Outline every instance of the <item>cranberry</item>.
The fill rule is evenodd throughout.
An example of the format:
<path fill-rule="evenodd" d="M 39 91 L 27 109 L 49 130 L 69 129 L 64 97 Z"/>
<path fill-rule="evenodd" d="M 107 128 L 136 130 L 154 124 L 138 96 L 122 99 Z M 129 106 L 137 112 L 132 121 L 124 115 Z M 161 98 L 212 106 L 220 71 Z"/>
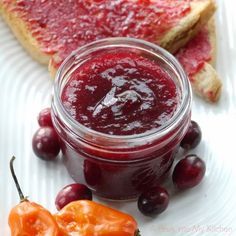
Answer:
<path fill-rule="evenodd" d="M 202 137 L 202 133 L 200 127 L 195 121 L 191 121 L 190 125 L 189 126 L 188 130 L 180 144 L 180 146 L 184 148 L 185 149 L 189 150 L 195 148 L 200 142 Z"/>
<path fill-rule="evenodd" d="M 51 110 L 50 108 L 46 108 L 44 109 L 39 113 L 38 118 L 38 123 L 40 127 L 44 127 L 48 126 L 53 127 L 53 125 L 51 117 Z"/>
<path fill-rule="evenodd" d="M 40 127 L 36 132 L 33 137 L 32 144 L 33 150 L 35 154 L 39 157 L 44 160 L 51 160 L 53 159 L 59 154 L 60 150 L 60 146 L 59 139 L 55 130 L 51 127 Z"/>
<path fill-rule="evenodd" d="M 138 200 L 138 208 L 144 215 L 151 216 L 159 214 L 163 212 L 167 207 L 169 203 L 169 195 L 166 189 L 165 189 L 161 187 L 157 186 L 158 187 L 154 187 L 141 194 Z"/>
<path fill-rule="evenodd" d="M 205 173 L 206 168 L 205 165 L 204 161 L 197 156 L 195 155 L 188 155 L 183 159 L 178 162 L 174 169 L 173 176 L 172 174 L 172 179 L 177 188 L 181 190 L 191 188 L 199 184 L 203 178 Z"/>
<path fill-rule="evenodd" d="M 86 186 L 82 184 L 77 183 L 75 184 L 71 184 L 64 187 L 57 195 L 55 202 L 56 207 L 59 211 L 61 209 L 68 204 L 73 201 L 80 200 L 92 200 L 92 193 L 90 189 Z"/>

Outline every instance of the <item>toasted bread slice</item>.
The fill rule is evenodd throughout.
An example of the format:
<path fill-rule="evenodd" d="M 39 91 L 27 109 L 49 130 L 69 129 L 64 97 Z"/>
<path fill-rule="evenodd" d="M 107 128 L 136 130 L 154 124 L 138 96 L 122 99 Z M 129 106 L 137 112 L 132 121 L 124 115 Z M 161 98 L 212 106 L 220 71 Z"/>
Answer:
<path fill-rule="evenodd" d="M 222 88 L 222 83 L 219 77 L 219 76 L 214 68 L 216 59 L 216 38 L 215 23 L 213 18 L 208 24 L 209 39 L 211 47 L 211 57 L 209 61 L 204 63 L 204 65 L 200 71 L 192 76 L 191 82 L 193 90 L 195 91 L 195 93 L 202 97 L 206 100 L 210 102 L 217 102 L 219 99 L 221 94 Z"/>
<path fill-rule="evenodd" d="M 189 41 L 187 45 L 179 50 L 176 54 L 177 59 L 178 59 L 185 69 L 190 79 L 193 90 L 207 101 L 211 102 L 215 102 L 219 99 L 221 92 L 222 84 L 217 73 L 213 67 L 215 63 L 216 53 L 216 36 L 214 19 L 212 18 L 209 22 L 196 36 L 196 37 Z"/>
<path fill-rule="evenodd" d="M 43 10 L 46 6 L 42 5 L 47 1 L 42 1 L 41 6 L 39 1 L 31 1 L 31 3 L 26 1 L 6 0 L 0 0 L 0 12 L 14 33 L 17 38 L 34 59 L 43 64 L 49 64 L 49 70 L 52 77 L 54 77 L 56 71 L 61 63 L 69 53 L 81 45 L 81 43 L 77 42 L 71 46 L 68 42 L 72 39 L 67 37 L 68 41 L 60 49 L 61 40 L 60 35 L 56 35 L 56 42 L 53 38 L 50 31 L 45 33 L 44 29 L 47 28 L 47 23 L 42 22 L 43 17 L 39 14 L 35 20 L 26 9 L 33 8 L 35 3 L 35 8 L 42 6 Z M 190 9 L 185 11 L 183 10 L 181 17 L 177 17 L 174 24 L 169 24 L 169 27 L 164 27 L 165 30 L 158 33 L 155 38 L 150 39 L 148 35 L 140 35 L 140 37 L 158 44 L 172 52 L 183 46 L 185 44 L 197 33 L 213 14 L 216 8 L 214 0 L 194 0 L 190 3 L 183 1 L 187 4 L 190 4 Z M 219 84 L 218 82 L 218 86 L 207 86 L 208 90 L 201 87 L 206 83 L 200 83 L 200 79 L 206 74 L 212 78 L 216 78 L 216 72 L 207 63 L 206 67 L 202 67 L 200 72 L 194 75 L 190 75 L 193 87 L 196 92 L 206 99 L 214 102 L 220 93 Z M 180 1 L 172 0 L 152 0 L 153 6 L 169 4 L 167 9 L 162 9 L 162 11 L 168 10 L 173 11 L 174 7 L 168 7 L 172 5 L 172 6 L 180 4 Z M 62 9 L 68 7 L 67 4 L 57 4 L 55 6 L 56 12 L 63 12 L 61 18 L 67 21 L 71 19 L 66 16 Z M 47 19 L 54 22 L 54 11 L 48 11 Z M 214 88 L 218 91 L 217 96 L 209 95 L 210 94 L 217 94 L 213 91 L 209 91 L 209 88 Z M 215 36 L 211 32 L 212 40 L 211 44 L 214 45 Z M 128 35 L 114 35 L 112 30 L 110 36 L 130 36 Z M 133 4 L 137 4 L 137 0 L 128 0 Z M 122 20 L 125 21 L 130 17 L 130 13 Z M 213 51 L 211 53 L 212 63 L 214 60 Z M 140 10 L 139 11 L 145 10 L 145 3 Z M 47 39 L 46 43 L 42 41 L 42 37 Z M 73 7 L 74 11 L 79 11 L 79 9 Z M 44 34 L 35 34 L 38 31 Z M 209 27 L 209 30 L 214 29 L 214 27 Z M 40 12 L 44 15 L 44 10 Z M 142 23 L 143 19 L 141 21 L 135 23 Z M 76 32 L 76 27 L 72 32 Z M 65 48 L 70 48 L 65 52 Z M 212 81 L 209 77 L 207 81 Z M 158 31 L 158 27 L 154 28 Z M 91 3 L 93 0 L 89 0 Z M 70 37 L 72 35 L 66 35 Z"/>
<path fill-rule="evenodd" d="M 68 11 L 63 10 L 69 8 L 71 3 L 59 4 L 59 0 L 53 1 L 54 3 L 58 1 L 53 10 L 47 8 L 46 1 L 27 1 L 5 0 L 0 0 L 0 12 L 18 39 L 34 59 L 46 65 L 52 57 L 54 67 L 58 67 L 68 54 L 70 52 L 80 46 L 82 46 L 80 41 L 72 45 L 68 41 L 62 46 L 71 48 L 66 53 L 62 53 L 63 48 L 58 45 L 63 43 L 59 35 L 55 35 L 57 41 L 53 46 L 49 43 L 45 46 L 45 41 L 42 41 L 42 37 L 50 39 L 51 36 L 49 31 L 45 31 L 48 27 L 47 23 L 43 24 L 39 23 L 43 19 L 46 9 L 47 11 L 47 19 L 50 19 L 49 22 L 57 21 L 59 19 L 55 17 L 56 13 L 63 12 L 59 20 L 64 19 L 68 22 Z M 149 12 L 149 8 L 160 8 L 155 14 L 159 14 L 162 10 L 166 15 L 166 11 L 170 16 L 173 12 L 173 9 L 179 5 L 184 5 L 181 9 L 182 13 L 178 16 L 178 9 L 174 12 L 176 14 L 176 20 L 171 19 L 171 23 L 163 27 L 165 20 L 157 15 L 160 19 L 160 26 L 154 25 L 153 29 L 158 30 L 161 26 L 164 30 L 157 33 L 156 38 L 150 38 L 150 33 L 147 29 L 146 35 L 142 33 L 134 35 L 140 38 L 153 42 L 173 52 L 185 44 L 190 38 L 194 36 L 199 29 L 206 23 L 213 14 L 216 8 L 213 0 L 196 0 L 189 3 L 187 1 L 165 0 L 154 0 L 150 3 L 147 4 L 143 3 L 139 6 L 140 2 L 135 0 L 125 0 L 115 3 L 118 4 L 124 4 L 124 2 L 132 2 L 132 5 L 136 4 L 140 12 Z M 128 10 L 126 14 L 116 21 L 122 23 L 127 22 L 132 20 L 136 20 L 136 24 L 142 24 L 144 20 L 149 19 L 150 23 L 154 23 L 147 16 L 138 23 L 138 18 L 132 17 Z M 130 32 L 126 33 L 123 30 L 121 35 L 117 35 L 112 27 L 106 36 L 133 36 Z M 32 8 L 37 8 L 42 7 L 41 16 L 37 10 L 37 20 L 34 19 L 32 15 Z M 73 12 L 80 11 L 74 1 Z M 112 2 L 107 0 L 105 5 L 109 8 Z M 44 35 L 40 35 L 34 34 L 37 30 Z M 188 4 L 190 4 L 190 9 L 186 11 Z M 72 14 L 72 18 L 77 15 Z M 75 27 L 74 32 L 78 31 Z M 102 34 L 99 38 L 104 37 Z M 72 35 L 68 35 L 68 39 Z M 91 0 L 87 1 L 90 2 L 94 2 Z M 120 15 L 118 14 L 116 18 Z"/>

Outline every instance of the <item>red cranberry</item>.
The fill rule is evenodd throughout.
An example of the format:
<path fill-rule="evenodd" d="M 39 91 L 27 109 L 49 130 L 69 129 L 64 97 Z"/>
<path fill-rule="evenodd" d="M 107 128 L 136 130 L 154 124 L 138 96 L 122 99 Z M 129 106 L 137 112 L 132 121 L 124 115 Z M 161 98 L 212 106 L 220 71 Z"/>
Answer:
<path fill-rule="evenodd" d="M 151 216 L 159 214 L 163 212 L 167 207 L 169 203 L 169 195 L 166 189 L 163 188 L 158 186 L 159 187 L 154 187 L 141 194 L 138 200 L 138 208 L 144 215 Z"/>
<path fill-rule="evenodd" d="M 73 201 L 80 200 L 92 200 L 92 193 L 90 189 L 86 186 L 82 184 L 77 183 L 75 184 L 71 184 L 64 187 L 57 195 L 55 202 L 56 207 L 59 211 L 61 209 L 68 204 Z"/>
<path fill-rule="evenodd" d="M 201 140 L 202 134 L 200 127 L 195 121 L 191 121 L 190 125 L 186 134 L 180 144 L 180 146 L 184 148 L 185 149 L 189 150 L 194 148 L 199 144 Z"/>
<path fill-rule="evenodd" d="M 174 169 L 173 176 L 172 174 L 172 179 L 177 188 L 181 190 L 191 188 L 199 184 L 203 178 L 205 173 L 206 169 L 204 161 L 197 156 L 195 155 L 188 155 L 183 159 L 178 162 Z"/>
<path fill-rule="evenodd" d="M 38 123 L 40 127 L 44 127 L 48 126 L 53 127 L 53 125 L 51 117 L 51 110 L 50 108 L 46 108 L 44 109 L 39 113 L 38 118 Z"/>
<path fill-rule="evenodd" d="M 44 160 L 50 160 L 55 159 L 55 157 L 59 154 L 60 150 L 60 145 L 58 136 L 55 130 L 51 127 L 40 127 L 36 132 L 33 137 L 32 144 L 33 150 L 36 155 L 40 158 Z"/>

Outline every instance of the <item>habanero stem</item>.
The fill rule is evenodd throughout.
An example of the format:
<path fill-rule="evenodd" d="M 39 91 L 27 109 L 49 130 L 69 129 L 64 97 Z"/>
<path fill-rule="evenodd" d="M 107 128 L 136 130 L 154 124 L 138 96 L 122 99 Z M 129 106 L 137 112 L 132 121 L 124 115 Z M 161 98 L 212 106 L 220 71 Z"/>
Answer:
<path fill-rule="evenodd" d="M 25 197 L 22 191 L 17 178 L 15 173 L 13 163 L 16 158 L 14 157 L 16 156 L 13 156 L 10 161 L 10 166 L 11 174 L 15 183 L 20 199 L 21 203 L 22 202 L 27 200 L 27 197 Z"/>

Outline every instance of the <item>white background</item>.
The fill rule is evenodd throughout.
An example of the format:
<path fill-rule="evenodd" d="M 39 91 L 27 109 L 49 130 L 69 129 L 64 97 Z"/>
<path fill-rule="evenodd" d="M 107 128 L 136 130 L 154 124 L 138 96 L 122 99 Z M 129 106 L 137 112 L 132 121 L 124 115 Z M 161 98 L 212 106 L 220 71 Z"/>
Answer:
<path fill-rule="evenodd" d="M 235 153 L 236 139 L 236 28 L 236 2 L 232 0 L 218 0 L 218 10 L 216 15 L 218 34 L 218 50 L 217 69 L 222 79 L 224 85 L 222 97 L 218 104 L 214 105 L 208 104 L 194 96 L 193 111 L 193 119 L 198 121 L 203 131 L 203 140 L 199 147 L 192 152 L 199 154 L 206 161 L 207 167 L 206 177 L 201 185 L 189 191 L 179 194 L 175 194 L 171 197 L 171 201 L 167 211 L 155 218 L 144 217 L 138 211 L 135 203 L 118 203 L 112 205 L 131 214 L 137 219 L 143 236 L 178 236 L 201 235 L 205 236 L 224 235 L 231 235 L 236 236 L 236 157 Z M 50 105 L 50 98 L 52 86 L 47 69 L 36 62 L 25 52 L 15 39 L 4 22 L 0 18 L 0 236 L 6 236 L 10 235 L 7 223 L 9 211 L 19 201 L 17 193 L 9 172 L 9 161 L 12 155 L 16 156 L 15 168 L 25 194 L 29 196 L 31 200 L 40 203 L 55 213 L 54 199 L 57 193 L 63 186 L 72 182 L 60 160 L 56 162 L 44 162 L 35 157 L 31 148 L 31 138 L 38 126 L 36 119 L 38 113 L 41 109 Z"/>

